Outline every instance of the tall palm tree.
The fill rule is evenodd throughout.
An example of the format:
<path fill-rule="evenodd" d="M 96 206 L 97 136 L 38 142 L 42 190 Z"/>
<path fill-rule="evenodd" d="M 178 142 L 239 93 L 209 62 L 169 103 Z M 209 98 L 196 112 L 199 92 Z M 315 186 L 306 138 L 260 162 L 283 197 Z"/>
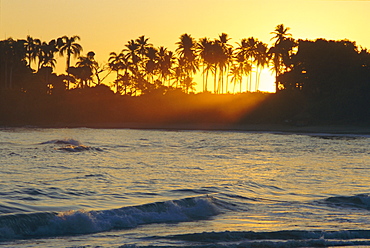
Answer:
<path fill-rule="evenodd" d="M 222 33 L 216 41 L 217 42 L 220 49 L 216 50 L 218 51 L 217 58 L 218 62 L 218 66 L 220 70 L 219 83 L 221 80 L 221 93 L 223 93 L 224 77 L 224 75 L 228 76 L 228 72 L 230 65 L 232 57 L 233 50 L 231 45 L 227 43 L 230 39 L 226 33 Z M 227 86 L 228 82 L 226 82 L 226 92 L 228 91 Z"/>
<path fill-rule="evenodd" d="M 197 44 L 194 38 L 191 37 L 191 35 L 185 33 L 180 36 L 180 41 L 176 43 L 179 46 L 176 50 L 179 56 L 180 61 L 179 65 L 181 64 L 183 67 L 183 69 L 186 74 L 186 76 L 192 77 L 192 75 L 196 72 L 198 68 L 198 64 L 196 58 L 196 48 Z"/>
<path fill-rule="evenodd" d="M 257 40 L 252 37 L 251 37 L 247 39 L 243 38 L 240 43 L 236 43 L 239 45 L 236 49 L 237 53 L 237 57 L 239 65 L 239 66 L 244 69 L 242 71 L 246 73 L 250 76 L 248 81 L 247 82 L 247 88 L 246 86 L 247 91 L 251 91 L 252 75 L 253 64 L 255 60 L 256 54 Z"/>
<path fill-rule="evenodd" d="M 276 35 L 270 39 L 272 40 L 275 39 L 275 45 L 276 45 L 280 43 L 287 38 L 292 36 L 292 34 L 287 32 L 291 29 L 288 27 L 284 27 L 283 23 L 278 25 L 274 28 L 276 29 L 270 33 Z"/>
<path fill-rule="evenodd" d="M 201 38 L 198 43 L 197 45 L 197 49 L 199 57 L 199 59 L 202 65 L 203 85 L 203 92 L 207 92 L 208 90 L 208 75 L 211 70 L 212 66 L 212 61 L 211 57 L 212 57 L 211 51 L 212 51 L 211 47 L 213 42 L 208 39 L 210 38 Z"/>
<path fill-rule="evenodd" d="M 26 50 L 26 54 L 28 65 L 32 70 L 31 63 L 35 61 L 38 55 L 41 44 L 41 43 L 40 39 L 35 39 L 28 35 L 26 39 L 25 48 Z"/>
<path fill-rule="evenodd" d="M 263 69 L 267 64 L 268 66 L 269 60 L 268 51 L 267 44 L 266 44 L 262 42 L 258 42 L 256 48 L 255 58 L 256 64 L 256 79 L 255 90 L 258 91 L 260 83 L 260 76 Z"/>
<path fill-rule="evenodd" d="M 73 37 L 64 36 L 57 39 L 57 43 L 59 50 L 60 56 L 62 56 L 66 55 L 66 72 L 70 66 L 71 55 L 72 55 L 76 58 L 79 56 L 83 49 L 81 45 L 77 43 L 80 39 L 80 37 L 76 35 L 72 36 Z"/>
<path fill-rule="evenodd" d="M 286 26 L 285 28 L 283 24 L 278 24 L 275 29 L 271 34 L 275 34 L 274 35 L 271 39 L 271 40 L 275 40 L 274 45 L 274 46 L 270 48 L 269 53 L 272 59 L 273 64 L 275 73 L 275 83 L 276 91 L 277 93 L 279 91 L 279 87 L 278 76 L 283 73 L 283 69 L 284 61 L 288 60 L 290 52 L 295 45 L 295 44 L 294 40 L 290 37 L 293 35 L 287 32 L 291 29 L 287 27 Z"/>
<path fill-rule="evenodd" d="M 213 75 L 214 82 L 213 89 L 214 93 L 219 93 L 221 89 L 220 90 L 220 86 L 222 82 L 221 78 L 223 74 L 217 69 L 223 70 L 225 63 L 225 54 L 222 47 L 220 40 L 212 40 L 212 41 L 207 38 L 202 38 L 198 44 L 198 51 L 201 63 L 202 63 L 204 80 L 206 81 L 205 84 L 204 91 L 207 91 L 207 84 L 208 74 L 210 71 Z"/>

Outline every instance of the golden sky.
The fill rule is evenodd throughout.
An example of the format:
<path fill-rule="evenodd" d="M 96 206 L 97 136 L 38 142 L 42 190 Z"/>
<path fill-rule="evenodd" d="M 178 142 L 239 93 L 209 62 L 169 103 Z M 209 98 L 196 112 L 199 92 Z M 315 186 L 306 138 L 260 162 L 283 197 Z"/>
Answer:
<path fill-rule="evenodd" d="M 11 37 L 15 39 L 23 39 L 28 35 L 46 41 L 63 36 L 79 35 L 81 39 L 80 43 L 84 49 L 84 53 L 95 51 L 98 62 L 106 63 L 111 51 L 120 52 L 128 41 L 144 34 L 155 47 L 164 46 L 171 50 L 175 50 L 179 36 L 184 33 L 189 33 L 196 39 L 204 37 L 215 38 L 223 32 L 228 34 L 231 38 L 230 43 L 234 45 L 243 38 L 254 37 L 270 45 L 271 33 L 278 24 L 283 24 L 289 28 L 294 38 L 310 39 L 323 38 L 336 40 L 345 38 L 355 42 L 363 47 L 370 48 L 370 0 L 349 0 L 343 1 L 331 0 L 183 0 L 0 0 L 0 39 Z M 63 72 L 65 65 L 64 61 L 58 61 L 57 71 Z M 266 89 L 271 86 L 266 85 Z"/>

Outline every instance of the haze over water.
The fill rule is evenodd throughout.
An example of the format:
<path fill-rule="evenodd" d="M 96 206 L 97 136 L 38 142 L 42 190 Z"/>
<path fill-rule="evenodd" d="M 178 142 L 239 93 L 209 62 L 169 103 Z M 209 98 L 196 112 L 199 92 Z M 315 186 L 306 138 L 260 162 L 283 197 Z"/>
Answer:
<path fill-rule="evenodd" d="M 211 245 L 229 247 L 240 245 L 244 247 L 306 247 L 348 245 L 370 245 L 369 219 L 370 199 L 369 194 L 370 144 L 368 135 L 346 135 L 238 132 L 141 130 L 117 129 L 59 129 L 3 128 L 0 132 L 1 179 L 0 210 L 0 244 L 5 247 L 96 247 L 121 247 L 125 245 L 148 246 L 179 246 L 206 247 Z"/>

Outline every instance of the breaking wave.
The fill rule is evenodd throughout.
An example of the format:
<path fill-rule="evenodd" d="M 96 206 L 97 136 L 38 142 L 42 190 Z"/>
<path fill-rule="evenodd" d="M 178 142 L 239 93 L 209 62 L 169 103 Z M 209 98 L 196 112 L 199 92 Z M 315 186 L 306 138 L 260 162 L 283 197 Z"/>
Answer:
<path fill-rule="evenodd" d="M 52 140 L 40 143 L 41 144 L 55 144 L 68 145 L 72 145 L 77 146 L 81 145 L 79 141 L 78 140 L 70 139 L 54 139 L 56 140 Z"/>
<path fill-rule="evenodd" d="M 208 218 L 219 213 L 219 209 L 213 202 L 213 198 L 207 197 L 194 197 L 177 200 L 161 202 L 109 210 L 93 211 L 87 211 L 81 210 L 77 211 L 57 212 L 51 212 L 12 214 L 0 216 L 0 240 L 46 237 L 93 233 L 107 231 L 114 229 L 134 228 L 140 225 L 155 223 L 171 223 L 191 221 Z"/>
<path fill-rule="evenodd" d="M 65 145 L 54 149 L 68 152 L 73 152 L 92 151 L 104 151 L 100 148 L 99 148 L 88 146 L 81 144 L 78 140 L 72 139 L 55 139 L 57 140 L 52 140 L 40 143 L 41 144 L 48 144 Z"/>

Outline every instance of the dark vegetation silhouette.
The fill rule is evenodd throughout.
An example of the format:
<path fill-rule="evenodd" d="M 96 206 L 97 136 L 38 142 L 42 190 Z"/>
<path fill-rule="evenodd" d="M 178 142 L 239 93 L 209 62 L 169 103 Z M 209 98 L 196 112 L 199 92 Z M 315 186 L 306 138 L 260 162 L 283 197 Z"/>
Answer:
<path fill-rule="evenodd" d="M 149 125 L 174 124 L 201 124 L 205 126 L 215 124 L 272 123 L 283 123 L 295 125 L 324 124 L 347 124 L 370 123 L 370 52 L 348 40 L 295 40 L 289 32 L 289 28 L 281 24 L 271 34 L 273 43 L 271 47 L 255 38 L 244 38 L 232 45 L 227 34 L 223 33 L 216 39 L 203 38 L 196 40 L 189 34 L 182 34 L 177 44 L 177 49 L 173 52 L 164 47 L 154 47 L 144 35 L 127 42 L 121 52 L 110 52 L 107 65 L 101 65 L 95 59 L 95 54 L 92 50 L 81 57 L 83 51 L 79 36 L 65 36 L 46 42 L 28 36 L 24 39 L 15 40 L 11 38 L 0 41 L 0 125 L 80 126 L 124 126 L 128 123 L 145 123 Z M 270 68 L 276 73 L 276 93 L 259 92 L 260 75 L 263 68 Z M 58 55 L 66 58 L 66 73 L 57 75 L 54 71 Z M 202 92 L 195 94 L 194 75 L 201 73 Z M 106 82 L 108 75 L 114 73 L 113 82 Z M 75 65 L 71 66 L 71 57 L 78 59 Z"/>

